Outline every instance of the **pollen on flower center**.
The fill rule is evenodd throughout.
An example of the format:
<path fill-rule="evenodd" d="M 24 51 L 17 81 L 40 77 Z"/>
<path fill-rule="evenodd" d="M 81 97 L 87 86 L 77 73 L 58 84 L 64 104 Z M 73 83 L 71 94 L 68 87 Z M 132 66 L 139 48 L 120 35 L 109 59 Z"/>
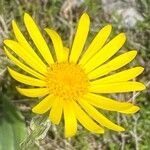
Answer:
<path fill-rule="evenodd" d="M 58 97 L 60 97 L 64 99 L 71 99 L 76 100 L 80 98 L 87 92 L 88 88 L 88 78 L 86 74 L 84 72 L 79 65 L 71 63 L 65 62 L 63 63 L 57 63 L 53 64 L 49 67 L 47 79 L 48 85 L 50 92 L 51 93 Z"/>

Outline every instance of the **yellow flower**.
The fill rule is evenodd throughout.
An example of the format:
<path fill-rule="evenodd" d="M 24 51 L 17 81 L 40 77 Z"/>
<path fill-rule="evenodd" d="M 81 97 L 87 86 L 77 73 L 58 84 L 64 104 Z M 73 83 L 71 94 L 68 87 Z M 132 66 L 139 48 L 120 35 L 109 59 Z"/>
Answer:
<path fill-rule="evenodd" d="M 29 97 L 43 97 L 40 103 L 35 106 L 32 110 L 35 113 L 42 114 L 50 110 L 49 117 L 54 124 L 59 124 L 63 114 L 65 125 L 65 137 L 70 137 L 76 134 L 77 128 L 77 121 L 88 130 L 94 133 L 104 133 L 104 127 L 117 131 L 124 131 L 124 128 L 115 124 L 109 120 L 102 114 L 96 108 L 130 114 L 137 112 L 140 108 L 128 102 L 120 102 L 106 97 L 100 94 L 139 91 L 145 89 L 145 87 L 141 82 L 130 81 L 143 72 L 143 68 L 139 66 L 112 74 L 112 72 L 121 68 L 133 60 L 137 53 L 134 49 L 130 51 L 113 58 L 111 57 L 115 55 L 125 42 L 126 38 L 125 34 L 121 33 L 116 36 L 110 41 L 106 43 L 111 31 L 111 25 L 108 25 L 101 29 L 86 50 L 84 52 L 83 50 L 89 30 L 90 22 L 89 16 L 85 13 L 80 18 L 74 40 L 71 48 L 69 49 L 64 46 L 60 37 L 54 30 L 46 28 L 45 30 L 51 39 L 56 53 L 52 56 L 51 51 L 33 19 L 27 14 L 24 15 L 24 22 L 31 39 L 36 47 L 34 50 L 19 29 L 15 21 L 12 22 L 13 30 L 17 41 L 11 40 L 5 40 L 3 44 L 7 45 L 4 48 L 7 55 L 14 63 L 14 64 L 22 69 L 26 74 L 18 72 L 8 67 L 9 72 L 14 79 L 26 85 L 33 86 L 24 88 L 17 87 L 17 90 L 22 94 Z"/>

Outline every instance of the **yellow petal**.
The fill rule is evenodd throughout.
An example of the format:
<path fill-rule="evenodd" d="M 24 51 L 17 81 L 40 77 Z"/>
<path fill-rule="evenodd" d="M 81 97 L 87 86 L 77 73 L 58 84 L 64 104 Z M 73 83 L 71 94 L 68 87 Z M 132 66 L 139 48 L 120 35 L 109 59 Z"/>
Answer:
<path fill-rule="evenodd" d="M 79 21 L 79 22 L 75 36 L 71 51 L 70 57 L 69 61 L 70 59 L 70 62 L 72 62 L 76 63 L 78 60 L 83 48 L 85 44 L 86 39 L 89 31 L 90 21 L 89 17 L 85 12 L 81 17 Z"/>
<path fill-rule="evenodd" d="M 138 108 L 132 104 L 127 102 L 121 102 L 105 97 L 100 95 L 89 93 L 87 94 L 83 97 L 89 104 L 90 104 L 96 107 L 107 110 L 111 111 L 115 111 L 123 113 L 125 113 L 129 114 L 129 111 L 126 110 L 130 110 L 130 113 L 133 113 L 136 112 L 131 110 Z"/>
<path fill-rule="evenodd" d="M 23 95 L 29 97 L 38 97 L 46 95 L 49 93 L 49 89 L 47 88 L 35 88 L 29 89 L 16 87 L 17 91 Z"/>
<path fill-rule="evenodd" d="M 20 44 L 15 41 L 11 40 L 5 40 L 4 42 L 7 47 L 8 47 L 14 52 L 22 59 L 31 67 L 40 73 L 46 75 L 47 73 L 47 68 L 46 66 L 44 67 L 39 64 L 40 63 L 36 61 L 30 54 L 26 53 L 26 49 L 20 45 Z"/>
<path fill-rule="evenodd" d="M 47 97 L 42 100 L 41 101 L 41 102 L 32 108 L 32 112 L 39 114 L 42 114 L 48 111 L 49 109 L 50 111 L 50 107 L 51 108 L 53 103 L 55 100 L 54 96 L 52 95 L 48 95 Z"/>
<path fill-rule="evenodd" d="M 46 66 L 40 58 L 35 52 L 25 38 L 24 35 L 23 35 L 15 22 L 16 21 L 12 21 L 12 24 L 13 30 L 17 40 L 22 47 L 24 47 L 25 51 L 25 53 L 28 53 L 31 57 L 32 55 L 32 59 L 33 57 L 35 61 L 36 60 L 41 67 L 46 68 Z"/>
<path fill-rule="evenodd" d="M 80 65 L 84 65 L 93 55 L 97 53 L 98 49 L 99 51 L 105 43 L 111 32 L 112 26 L 110 25 L 108 25 L 106 26 L 101 29 L 93 40 L 89 47 L 88 48 L 83 55 L 80 61 L 79 62 Z"/>
<path fill-rule="evenodd" d="M 57 61 L 60 62 L 64 61 L 63 58 L 63 44 L 61 38 L 58 34 L 58 33 L 51 29 L 45 28 L 46 33 L 47 32 L 51 39 L 53 43 L 54 48 L 56 53 Z"/>
<path fill-rule="evenodd" d="M 63 108 L 64 114 L 65 128 L 65 137 L 70 137 L 75 135 L 77 131 L 77 122 L 75 114 L 73 108 L 72 101 L 66 100 L 65 99 L 63 106 L 64 104 L 64 110 Z"/>
<path fill-rule="evenodd" d="M 69 52 L 69 48 L 65 47 L 64 46 L 63 53 L 63 58 L 64 56 L 63 60 L 65 61 L 68 61 Z"/>
<path fill-rule="evenodd" d="M 145 85 L 139 82 L 135 82 L 129 81 L 128 82 L 112 83 L 109 84 L 108 82 L 108 84 L 96 85 L 91 86 L 90 92 L 99 93 L 114 93 L 127 92 L 136 91 L 140 91 L 145 89 Z"/>
<path fill-rule="evenodd" d="M 110 58 L 121 48 L 124 43 L 126 39 L 126 37 L 124 33 L 121 33 L 114 38 L 108 43 L 98 52 L 82 67 L 85 69 L 86 73 L 90 72 L 91 71 L 108 60 Z"/>
<path fill-rule="evenodd" d="M 19 82 L 29 85 L 41 87 L 46 87 L 47 86 L 46 82 L 32 77 L 25 75 L 19 73 L 8 67 L 8 70 L 12 77 Z"/>
<path fill-rule="evenodd" d="M 92 105 L 88 104 L 85 100 L 81 100 L 81 99 L 78 101 L 79 103 L 88 114 L 96 121 L 103 126 L 116 131 L 124 131 L 125 129 L 120 126 L 119 126 L 115 124 L 109 120 L 103 115 L 95 109 Z"/>
<path fill-rule="evenodd" d="M 50 50 L 46 43 L 46 42 L 43 37 L 36 24 L 32 18 L 29 14 L 25 13 L 24 18 L 24 22 L 29 34 L 31 37 L 38 50 L 39 50 L 41 54 L 45 60 L 49 65 L 53 63 L 54 63 L 52 56 L 50 52 Z"/>
<path fill-rule="evenodd" d="M 61 120 L 63 107 L 63 100 L 58 98 L 57 98 L 54 102 L 51 109 L 49 117 L 51 121 L 55 124 L 59 124 L 60 120 Z"/>
<path fill-rule="evenodd" d="M 111 72 L 112 71 L 116 70 L 124 66 L 133 60 L 137 54 L 137 51 L 133 50 L 128 52 L 127 52 L 116 57 L 110 61 L 103 65 L 102 65 L 94 70 L 90 72 L 89 73 L 88 75 L 89 79 L 95 79 L 95 78 L 103 76 Z"/>
<path fill-rule="evenodd" d="M 42 80 L 46 79 L 45 78 L 45 77 L 32 69 L 25 65 L 20 61 L 17 59 L 10 53 L 9 52 L 6 48 L 5 46 L 4 49 L 8 57 L 19 67 L 28 73 Z"/>
<path fill-rule="evenodd" d="M 102 128 L 93 121 L 80 107 L 76 102 L 73 102 L 73 106 L 75 107 L 73 107 L 75 111 L 76 115 L 77 118 L 80 123 L 87 129 L 92 132 L 97 133 L 104 133 L 104 129 Z"/>
<path fill-rule="evenodd" d="M 122 82 L 130 80 L 136 77 L 143 72 L 144 68 L 142 67 L 137 67 L 129 69 L 119 72 L 120 73 L 116 73 L 112 75 L 96 80 L 90 83 L 92 85 L 96 85 L 100 84 L 109 83 Z"/>
<path fill-rule="evenodd" d="M 123 111 L 122 113 L 128 114 L 132 114 L 137 112 L 137 110 L 138 112 L 140 108 L 138 106 L 134 106 L 128 109 Z"/>

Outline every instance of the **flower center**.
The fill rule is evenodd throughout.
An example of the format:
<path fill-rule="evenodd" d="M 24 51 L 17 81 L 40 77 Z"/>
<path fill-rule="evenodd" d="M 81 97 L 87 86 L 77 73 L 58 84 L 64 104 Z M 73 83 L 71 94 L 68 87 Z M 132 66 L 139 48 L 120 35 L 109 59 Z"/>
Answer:
<path fill-rule="evenodd" d="M 76 100 L 80 98 L 87 92 L 88 88 L 88 78 L 86 74 L 84 72 L 80 67 L 79 65 L 71 63 L 65 62 L 63 63 L 59 63 L 53 64 L 49 67 L 47 79 L 48 81 L 48 85 L 50 92 L 51 93 L 58 97 L 62 97 L 61 98 L 70 100 L 71 99 Z"/>

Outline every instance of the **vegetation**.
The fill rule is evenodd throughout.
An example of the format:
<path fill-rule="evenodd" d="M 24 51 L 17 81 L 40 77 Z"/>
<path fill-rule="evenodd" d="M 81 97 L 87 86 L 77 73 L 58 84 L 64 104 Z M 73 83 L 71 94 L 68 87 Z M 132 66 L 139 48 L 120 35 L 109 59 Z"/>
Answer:
<path fill-rule="evenodd" d="M 63 0 L 65 1 L 57 0 L 0 0 L 0 150 L 35 150 L 47 150 L 61 149 L 68 150 L 91 150 L 89 149 L 102 150 L 148 150 L 150 147 L 150 134 L 149 130 L 150 124 L 150 96 L 149 92 L 150 78 L 150 44 L 149 40 L 150 36 L 150 0 L 145 0 L 133 1 L 133 4 L 128 0 L 122 2 L 118 0 L 105 0 Z M 61 35 L 65 45 L 70 48 L 73 38 L 76 24 L 78 19 L 85 10 L 90 15 L 91 19 L 91 29 L 88 41 L 90 42 L 100 28 L 109 23 L 113 24 L 113 33 L 111 37 L 122 31 L 126 33 L 128 39 L 124 47 L 120 52 L 121 53 L 133 48 L 138 50 L 138 55 L 135 61 L 127 67 L 130 67 L 138 65 L 142 65 L 145 69 L 144 73 L 137 78 L 147 85 L 147 90 L 139 93 L 132 93 L 124 95 L 112 95 L 118 98 L 132 101 L 142 108 L 140 111 L 134 115 L 130 116 L 119 114 L 105 112 L 110 118 L 125 127 L 126 131 L 122 133 L 118 133 L 108 130 L 107 129 L 105 135 L 96 135 L 91 133 L 80 127 L 76 136 L 66 140 L 63 135 L 63 122 L 58 126 L 53 126 L 45 116 L 38 116 L 31 112 L 31 108 L 36 102 L 21 95 L 16 91 L 15 86 L 19 84 L 14 81 L 7 72 L 7 65 L 13 65 L 11 61 L 8 60 L 3 50 L 3 40 L 7 38 L 14 38 L 11 25 L 11 22 L 14 18 L 18 23 L 23 32 L 25 32 L 25 27 L 23 23 L 23 16 L 25 12 L 31 14 L 41 28 L 48 27 L 53 28 Z"/>

